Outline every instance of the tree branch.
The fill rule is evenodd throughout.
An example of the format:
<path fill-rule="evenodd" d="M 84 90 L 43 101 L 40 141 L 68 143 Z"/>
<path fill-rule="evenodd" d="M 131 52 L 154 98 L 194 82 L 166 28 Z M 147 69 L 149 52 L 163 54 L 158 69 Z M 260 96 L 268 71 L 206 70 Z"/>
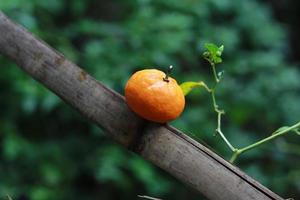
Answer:
<path fill-rule="evenodd" d="M 167 125 L 156 124 L 148 122 L 138 117 L 128 109 L 123 97 L 110 89 L 101 84 L 83 70 L 68 60 L 62 55 L 7 18 L 4 14 L 0 12 L 0 53 L 7 56 L 14 61 L 25 71 L 31 76 L 59 96 L 67 103 L 76 109 L 85 117 L 102 127 L 113 138 L 121 144 L 145 158 L 166 171 L 175 177 L 203 194 L 209 199 L 219 199 L 226 200 L 241 199 L 245 200 L 250 199 L 264 200 L 266 199 L 283 199 L 269 190 L 214 153 L 209 149 L 193 140 L 177 130 Z"/>

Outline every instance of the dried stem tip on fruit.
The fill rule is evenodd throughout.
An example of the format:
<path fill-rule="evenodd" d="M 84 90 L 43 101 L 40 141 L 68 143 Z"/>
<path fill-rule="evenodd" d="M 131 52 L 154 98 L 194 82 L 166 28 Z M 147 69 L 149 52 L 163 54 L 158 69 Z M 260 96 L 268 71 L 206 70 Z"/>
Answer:
<path fill-rule="evenodd" d="M 164 81 L 169 82 L 169 78 L 168 80 L 170 74 L 171 74 L 173 67 L 174 66 L 170 65 L 166 73 L 166 75 L 163 79 Z"/>

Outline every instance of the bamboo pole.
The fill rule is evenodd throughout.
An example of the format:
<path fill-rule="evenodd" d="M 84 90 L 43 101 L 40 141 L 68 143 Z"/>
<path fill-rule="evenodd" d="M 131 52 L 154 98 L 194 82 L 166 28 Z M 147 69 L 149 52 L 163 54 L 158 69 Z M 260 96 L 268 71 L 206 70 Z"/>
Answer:
<path fill-rule="evenodd" d="M 0 11 L 0 53 L 8 57 L 13 61 L 31 76 L 60 97 L 67 103 L 79 111 L 82 115 L 102 128 L 106 131 L 108 136 L 110 136 L 118 142 L 166 171 L 181 181 L 189 185 L 201 193 L 209 199 L 216 200 L 281 200 L 282 198 L 248 176 L 237 168 L 226 161 L 203 145 L 195 141 L 174 128 L 167 125 L 156 124 L 144 120 L 138 117 L 128 109 L 123 96 L 104 86 L 83 70 L 68 60 L 61 54 L 50 47 L 44 42 L 37 38 L 20 26 L 14 23 Z"/>

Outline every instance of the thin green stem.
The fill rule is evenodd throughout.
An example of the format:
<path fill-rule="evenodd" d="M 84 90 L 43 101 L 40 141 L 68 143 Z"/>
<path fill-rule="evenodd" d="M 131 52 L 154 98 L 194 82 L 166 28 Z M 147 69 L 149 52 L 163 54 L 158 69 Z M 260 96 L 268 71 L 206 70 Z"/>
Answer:
<path fill-rule="evenodd" d="M 231 158 L 230 159 L 230 163 L 233 163 L 237 158 L 240 153 L 239 150 L 238 150 L 234 151 L 234 152 Z"/>
<path fill-rule="evenodd" d="M 215 93 L 215 89 L 212 89 L 211 92 L 211 96 L 213 101 L 213 105 L 216 112 L 218 112 L 218 106 L 216 102 Z"/>
<path fill-rule="evenodd" d="M 217 114 L 217 126 L 216 133 L 218 133 L 227 145 L 231 150 L 231 151 L 235 152 L 237 150 L 233 146 L 228 140 L 223 133 L 221 129 L 221 118 L 223 114 L 225 114 L 224 110 L 219 109 L 219 107 L 216 101 L 215 93 L 216 87 L 220 81 L 220 80 L 217 75 L 217 73 L 215 67 L 215 63 L 210 60 L 211 59 L 205 59 L 208 60 L 212 68 L 212 69 L 216 84 L 215 84 L 214 88 L 209 89 L 205 83 L 204 86 L 211 95 L 212 100 L 213 102 L 213 106 L 214 110 Z"/>
<path fill-rule="evenodd" d="M 206 84 L 206 83 L 202 81 L 201 80 L 198 84 L 206 89 L 207 92 L 211 93 L 212 91 Z"/>
<path fill-rule="evenodd" d="M 220 47 L 218 47 L 212 44 L 206 44 L 208 51 L 204 52 L 203 57 L 208 61 L 212 68 L 213 75 L 215 80 L 215 84 L 214 87 L 210 88 L 203 82 L 201 82 L 201 85 L 205 87 L 207 91 L 211 94 L 211 99 L 212 97 L 214 111 L 217 113 L 217 126 L 216 133 L 218 133 L 233 153 L 231 158 L 230 161 L 232 163 L 237 159 L 239 155 L 256 147 L 274 139 L 287 133 L 291 131 L 295 132 L 296 134 L 300 135 L 300 122 L 299 122 L 292 126 L 288 127 L 283 127 L 279 129 L 273 133 L 269 137 L 265 138 L 245 147 L 240 149 L 234 147 L 227 139 L 223 133 L 221 129 L 221 125 L 222 117 L 225 113 L 223 109 L 219 109 L 218 103 L 217 105 L 215 94 L 217 85 L 221 82 L 222 77 L 222 73 L 217 74 L 216 66 L 215 65 L 222 62 L 222 60 L 220 57 L 224 48 L 223 45 Z"/>
<path fill-rule="evenodd" d="M 221 117 L 222 113 L 220 112 L 218 112 L 218 126 L 216 130 L 216 131 L 221 137 L 225 142 L 230 149 L 231 149 L 234 153 L 236 149 L 233 147 L 233 146 L 227 139 L 221 130 Z"/>
<path fill-rule="evenodd" d="M 232 163 L 236 160 L 239 155 L 256 147 L 274 139 L 285 134 L 286 134 L 291 131 L 297 130 L 300 126 L 300 120 L 299 122 L 289 127 L 284 129 L 284 130 L 273 133 L 272 135 L 268 137 L 258 141 L 252 144 L 240 149 L 235 150 L 230 160 L 231 164 Z"/>
<path fill-rule="evenodd" d="M 294 125 L 281 131 L 279 131 L 276 133 L 255 143 L 247 146 L 241 149 L 240 148 L 241 153 L 245 152 L 256 147 L 257 146 L 258 146 L 264 143 L 274 139 L 291 131 L 299 127 L 300 127 L 300 122 L 299 122 Z"/>
<path fill-rule="evenodd" d="M 215 112 L 223 114 L 225 114 L 224 110 L 220 110 L 218 104 L 216 102 L 215 93 L 215 89 L 216 88 L 210 90 L 210 91 L 212 99 Z"/>
<path fill-rule="evenodd" d="M 209 90 L 210 92 L 213 103 L 214 110 L 217 114 L 217 126 L 216 133 L 218 133 L 230 149 L 234 152 L 236 150 L 233 146 L 228 140 L 223 133 L 221 129 L 221 118 L 223 114 L 225 114 L 224 110 L 220 110 L 218 105 L 216 101 L 215 92 L 216 87 L 218 83 L 217 80 L 219 81 L 220 80 L 216 79 L 216 86 L 212 89 Z M 215 69 L 214 65 L 212 65 L 213 69 L 214 69 Z M 215 70 L 214 70 L 214 74 L 216 74 Z"/>
<path fill-rule="evenodd" d="M 213 73 L 216 83 L 219 83 L 220 81 L 220 80 L 217 75 L 215 67 L 215 64 L 211 62 L 210 62 L 213 72 Z"/>

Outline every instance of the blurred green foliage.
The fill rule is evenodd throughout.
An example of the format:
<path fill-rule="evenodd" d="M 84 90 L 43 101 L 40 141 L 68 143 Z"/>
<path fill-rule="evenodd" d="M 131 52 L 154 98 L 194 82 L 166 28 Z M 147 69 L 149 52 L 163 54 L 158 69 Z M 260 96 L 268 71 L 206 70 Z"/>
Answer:
<path fill-rule="evenodd" d="M 272 18 L 272 11 L 269 6 L 261 1 L 219 0 L 204 0 L 200 1 L 188 0 L 100 0 L 52 0 L 48 1 L 32 0 L 0 0 L 0 9 L 10 17 L 24 26 L 86 70 L 103 83 L 121 93 L 128 77 L 136 70 L 152 67 L 163 69 L 172 64 L 175 68 L 173 76 L 177 78 L 179 82 L 203 80 L 211 84 L 213 80 L 209 66 L 201 57 L 206 42 L 213 42 L 225 46 L 223 63 L 217 68 L 225 71 L 224 79 L 217 91 L 220 106 L 226 110 L 222 129 L 234 144 L 241 147 L 266 136 L 280 126 L 293 124 L 300 119 L 300 74 L 297 66 L 293 66 L 285 60 L 286 52 L 291 51 L 287 39 L 287 31 Z M 199 195 L 157 168 L 114 143 L 104 135 L 102 131 L 86 121 L 56 96 L 25 74 L 6 58 L 0 57 L 1 72 L 0 77 L 0 195 L 9 194 L 15 199 L 45 200 L 52 199 L 137 199 L 137 195 L 141 194 L 170 199 L 202 199 Z M 300 198 L 300 151 L 299 136 L 290 134 L 258 149 L 246 153 L 239 158 L 237 165 L 253 177 L 284 197 Z M 188 96 L 186 109 L 181 118 L 171 123 L 196 139 L 203 140 L 227 159 L 231 153 L 219 137 L 212 137 L 216 126 L 216 118 L 208 95 L 200 89 Z"/>

